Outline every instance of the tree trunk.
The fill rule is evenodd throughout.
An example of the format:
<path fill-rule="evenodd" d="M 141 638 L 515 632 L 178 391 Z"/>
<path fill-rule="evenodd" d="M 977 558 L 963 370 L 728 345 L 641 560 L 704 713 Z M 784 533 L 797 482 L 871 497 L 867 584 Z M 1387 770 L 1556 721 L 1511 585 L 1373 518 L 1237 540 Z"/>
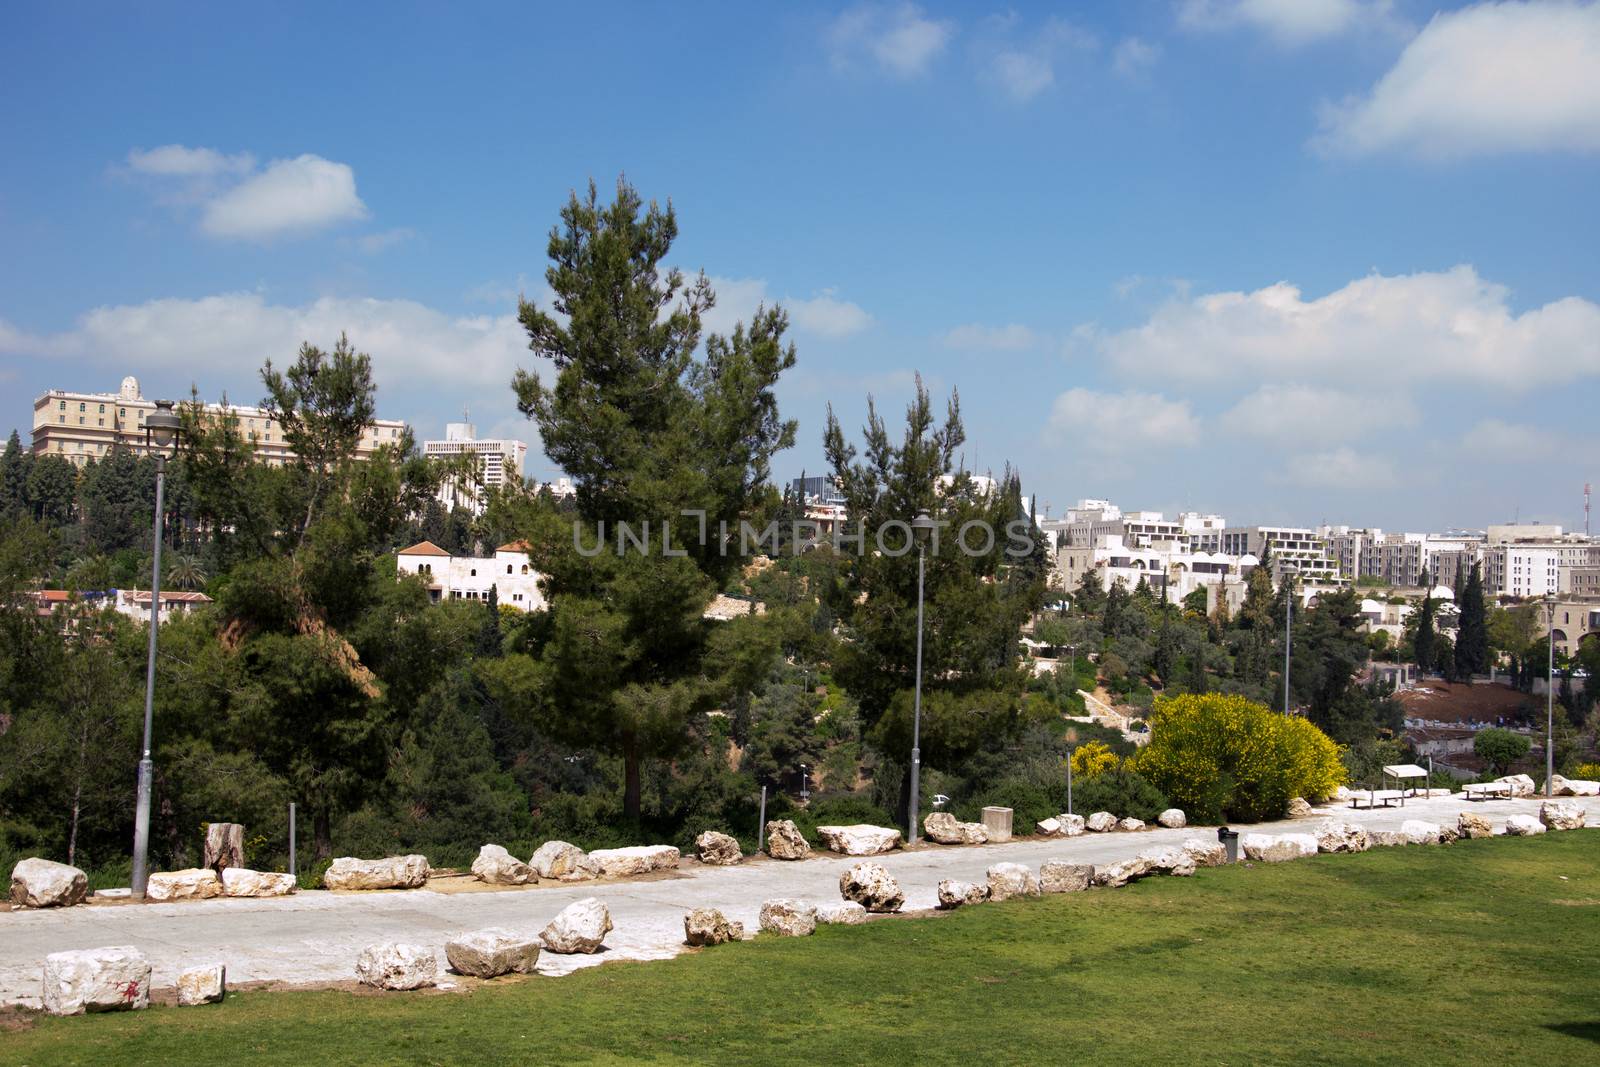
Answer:
<path fill-rule="evenodd" d="M 330 857 L 332 852 L 331 831 L 331 815 L 327 807 L 319 807 L 315 813 L 313 820 L 314 842 L 314 859 L 325 859 Z"/>
<path fill-rule="evenodd" d="M 80 733 L 80 745 L 79 762 L 73 788 L 73 797 L 67 856 L 67 865 L 75 865 L 76 839 L 80 821 L 82 788 L 86 770 L 88 734 L 86 730 Z"/>
<path fill-rule="evenodd" d="M 207 826 L 203 855 L 202 867 L 214 870 L 220 876 L 223 870 L 230 867 L 243 869 L 246 865 L 243 850 L 244 828 L 241 824 L 225 823 L 212 823 Z"/>
<path fill-rule="evenodd" d="M 624 814 L 627 819 L 637 822 L 641 814 L 641 790 L 640 759 L 637 740 L 631 737 L 624 740 L 625 781 Z"/>

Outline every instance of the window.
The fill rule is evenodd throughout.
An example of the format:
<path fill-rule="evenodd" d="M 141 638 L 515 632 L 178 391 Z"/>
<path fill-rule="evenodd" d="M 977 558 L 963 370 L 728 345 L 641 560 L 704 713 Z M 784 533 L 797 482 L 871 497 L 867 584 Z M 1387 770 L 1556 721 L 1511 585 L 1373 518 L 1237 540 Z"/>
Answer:
<path fill-rule="evenodd" d="M 472 568 L 470 572 L 471 576 L 476 576 L 477 572 L 476 568 Z"/>
<path fill-rule="evenodd" d="M 124 418 L 126 417 L 126 409 L 122 407 L 119 411 L 119 417 Z"/>
<path fill-rule="evenodd" d="M 65 424 L 68 418 L 64 415 L 60 415 L 58 418 L 60 424 Z"/>
<path fill-rule="evenodd" d="M 83 425 L 87 422 L 85 416 L 80 415 L 77 420 L 79 425 Z"/>
<path fill-rule="evenodd" d="M 102 428 L 105 424 L 104 418 L 98 418 L 98 425 Z"/>
<path fill-rule="evenodd" d="M 99 404 L 98 414 L 104 414 L 106 409 L 104 404 Z"/>
<path fill-rule="evenodd" d="M 66 400 L 59 401 L 59 410 L 65 411 L 67 407 Z"/>
<path fill-rule="evenodd" d="M 86 404 L 80 401 L 78 411 L 82 412 L 86 411 Z"/>
<path fill-rule="evenodd" d="M 509 575 L 513 574 L 513 565 L 507 563 L 506 568 L 506 574 Z"/>

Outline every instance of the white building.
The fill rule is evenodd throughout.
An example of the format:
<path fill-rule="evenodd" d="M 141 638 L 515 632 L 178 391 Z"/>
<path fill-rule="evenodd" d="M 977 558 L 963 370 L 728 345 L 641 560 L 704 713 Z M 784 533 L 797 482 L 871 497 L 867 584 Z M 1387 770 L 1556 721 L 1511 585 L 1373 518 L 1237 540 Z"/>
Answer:
<path fill-rule="evenodd" d="M 522 611 L 542 610 L 546 603 L 538 584 L 542 576 L 532 568 L 526 542 L 515 542 L 500 546 L 492 557 L 454 557 L 431 542 L 425 541 L 397 553 L 397 569 L 400 575 L 421 576 L 433 602 L 459 599 L 487 601 L 493 586 L 498 604 Z"/>
<path fill-rule="evenodd" d="M 1245 527 L 1227 527 L 1222 532 L 1222 552 L 1230 556 L 1251 555 L 1260 558 L 1270 549 L 1274 584 L 1280 583 L 1286 572 L 1295 572 L 1303 583 L 1308 581 L 1330 586 L 1349 584 L 1349 579 L 1341 575 L 1339 563 L 1331 558 L 1323 541 L 1317 532 L 1307 528 L 1249 526 Z"/>
<path fill-rule="evenodd" d="M 1517 597 L 1540 597 L 1573 589 L 1576 576 L 1586 575 L 1589 569 L 1600 565 L 1600 542 L 1575 534 L 1562 535 L 1558 526 L 1491 526 L 1484 558 L 1484 583 L 1488 593 Z"/>
<path fill-rule="evenodd" d="M 1224 517 L 1214 514 L 1202 514 L 1195 512 L 1185 512 L 1180 514 L 1178 519 L 1190 549 L 1196 552 L 1218 553 L 1222 551 L 1221 535 L 1226 526 Z"/>
<path fill-rule="evenodd" d="M 424 441 L 424 455 L 431 459 L 448 460 L 465 455 L 477 457 L 475 481 L 459 476 L 446 479 L 439 491 L 438 498 L 448 507 L 464 507 L 477 514 L 483 511 L 483 489 L 521 483 L 527 444 L 517 440 L 481 440 L 477 438 L 475 425 L 467 422 L 447 424 L 445 440 Z"/>

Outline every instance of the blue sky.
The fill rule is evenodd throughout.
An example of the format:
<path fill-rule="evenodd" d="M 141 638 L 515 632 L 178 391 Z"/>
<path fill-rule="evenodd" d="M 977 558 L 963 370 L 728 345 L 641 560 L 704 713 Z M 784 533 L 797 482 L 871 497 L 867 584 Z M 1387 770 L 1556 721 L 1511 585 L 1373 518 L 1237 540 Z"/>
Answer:
<path fill-rule="evenodd" d="M 594 177 L 606 190 L 621 171 L 648 197 L 674 200 L 682 233 L 673 260 L 718 282 L 721 328 L 765 298 L 790 307 L 800 357 L 780 396 L 801 437 L 776 473 L 817 472 L 825 404 L 859 426 L 869 391 L 896 418 L 918 370 L 938 393 L 960 388 L 973 469 L 1014 465 L 1055 514 L 1078 496 L 1108 496 L 1128 507 L 1219 510 L 1235 522 L 1344 522 L 1414 529 L 1536 518 L 1581 525 L 1581 485 L 1600 474 L 1594 400 L 1600 368 L 1600 8 L 1593 2 L 1466 5 L 1374 0 L 1136 0 L 1107 4 L 625 5 L 272 5 L 242 13 L 215 5 L 10 4 L 0 46 L 0 426 L 29 426 L 32 398 L 51 386 L 111 390 L 133 372 L 147 392 L 258 400 L 261 359 L 289 360 L 301 339 L 330 345 L 342 328 L 375 357 L 383 416 L 408 419 L 426 437 L 469 405 L 480 431 L 530 440 L 530 473 L 553 473 L 511 400 L 510 373 L 533 362 L 513 318 L 516 292 L 542 297 L 545 236 L 569 190 Z"/>

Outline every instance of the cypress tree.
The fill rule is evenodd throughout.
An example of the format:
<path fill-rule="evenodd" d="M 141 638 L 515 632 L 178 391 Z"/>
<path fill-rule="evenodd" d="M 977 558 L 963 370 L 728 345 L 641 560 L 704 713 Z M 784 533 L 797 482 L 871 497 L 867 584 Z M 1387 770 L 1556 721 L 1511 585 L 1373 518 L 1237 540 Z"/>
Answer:
<path fill-rule="evenodd" d="M 1486 608 L 1483 593 L 1480 565 L 1474 562 L 1458 603 L 1460 611 L 1459 627 L 1455 649 L 1455 656 L 1458 672 L 1464 677 L 1487 671 L 1489 663 L 1489 655 Z"/>

